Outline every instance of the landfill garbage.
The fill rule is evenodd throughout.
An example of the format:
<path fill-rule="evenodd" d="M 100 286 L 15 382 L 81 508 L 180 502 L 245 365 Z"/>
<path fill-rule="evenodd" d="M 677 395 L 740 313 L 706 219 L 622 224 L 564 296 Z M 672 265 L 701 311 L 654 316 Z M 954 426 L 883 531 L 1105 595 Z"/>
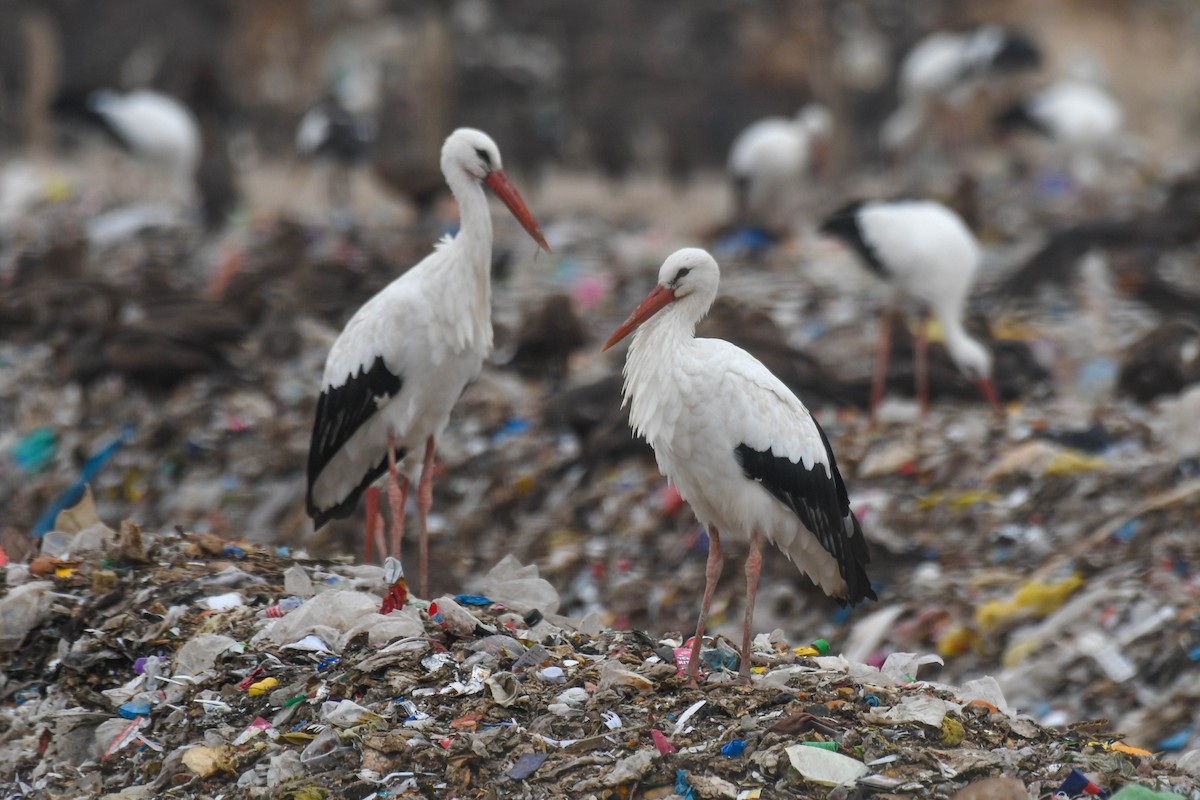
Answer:
<path fill-rule="evenodd" d="M 822 201 L 844 192 L 947 194 L 958 177 L 973 185 L 972 204 L 984 252 L 970 323 L 986 315 L 997 379 L 1010 402 L 1006 421 L 995 425 L 937 342 L 930 346 L 933 404 L 923 419 L 912 399 L 912 337 L 896 336 L 886 400 L 873 429 L 865 415 L 880 302 L 870 278 L 804 234 L 768 242 L 752 232 L 716 231 L 729 197 L 724 175 L 693 174 L 691 184 L 643 197 L 652 172 L 629 182 L 548 171 L 530 206 L 544 223 L 555 254 L 534 257 L 498 219 L 492 317 L 498 346 L 455 409 L 439 445 L 430 518 L 431 596 L 378 615 L 383 569 L 360 564 L 362 511 L 314 532 L 304 509 L 305 460 L 321 370 L 335 334 L 355 308 L 414 263 L 438 237 L 372 205 L 334 220 L 253 205 L 212 237 L 88 171 L 48 179 L 40 161 L 13 158 L 0 197 L 0 789 L 5 797 L 949 796 L 1001 775 L 1020 783 L 1025 797 L 1054 793 L 1078 768 L 1097 788 L 1194 797 L 1200 774 L 1200 725 L 1194 717 L 1196 664 L 1200 663 L 1200 398 L 1190 321 L 1196 317 L 1195 174 L 1176 176 L 1192 158 L 1158 146 L 1163 164 L 1142 164 L 1122 186 L 1116 173 L 1084 198 L 1060 170 L 987 148 L 974 162 L 975 175 L 951 175 L 945 164 L 846 172 Z M 881 601 L 843 610 L 769 557 L 764 564 L 748 685 L 727 674 L 742 616 L 743 586 L 729 568 L 713 598 L 698 687 L 682 678 L 708 542 L 642 442 L 631 436 L 621 407 L 619 354 L 599 355 L 596 344 L 633 295 L 642 296 L 665 255 L 683 244 L 725 242 L 721 301 L 704 334 L 732 337 L 794 385 L 828 435 L 872 552 L 871 577 Z M 757 52 L 707 60 L 704 67 L 755 57 L 743 75 L 767 76 L 771 104 L 805 66 L 794 58 L 803 15 L 765 17 L 772 4 L 701 15 Z M 1143 278 L 1133 293 L 1096 297 L 1087 284 L 1027 282 L 1045 291 L 1008 305 L 996 291 L 1043 240 L 1100 251 L 1114 273 Z M 493 26 L 495 45 L 452 59 L 407 47 L 410 31 L 355 23 L 395 45 L 472 70 L 465 87 L 513 70 L 479 68 L 520 53 L 518 83 L 556 72 L 539 61 L 567 56 L 516 12 Z M 831 790 L 792 767 L 790 752 L 825 752 L 860 762 L 858 784 Z M 563 132 L 573 161 L 606 132 L 553 102 L 539 113 L 509 115 Z M 477 7 L 416 25 L 434 42 L 475 41 Z M 672 149 L 670 137 L 631 95 L 638 158 Z M 637 26 L 638 37 L 702 23 L 681 3 L 667 23 Z M 835 21 L 847 43 L 877 21 L 870 10 Z M 741 81 L 722 127 L 750 110 L 756 87 Z M 286 81 L 289 93 L 318 92 L 315 74 L 343 74 L 338 64 Z M 1178 2 L 1137 17 L 1137 26 L 1191 12 Z M 247 31 L 282 24 L 240 3 Z M 1056 248 L 1049 272 L 1074 274 L 1079 259 Z M 273 73 L 245 80 L 240 103 L 261 86 L 280 91 Z M 582 46 L 570 54 L 618 59 L 629 51 Z M 1087 5 L 1089 29 L 1115 16 Z M 178 65 L 164 62 L 162 80 L 181 85 Z M 493 130 L 517 170 L 516 143 Z M 92 24 L 80 15 L 57 15 L 59 25 Z M 837 52 L 839 71 L 863 59 Z M 747 544 L 727 543 L 729 565 Z"/>
<path fill-rule="evenodd" d="M 681 676 L 670 651 L 683 641 L 607 627 L 588 635 L 573 618 L 542 619 L 480 596 L 440 597 L 477 624 L 448 626 L 442 611 L 413 604 L 386 617 L 377 614 L 379 584 L 333 589 L 300 601 L 281 618 L 266 614 L 304 574 L 317 586 L 321 574 L 354 575 L 336 563 L 307 560 L 248 545 L 239 563 L 240 601 L 206 609 L 204 587 L 230 572 L 225 547 L 198 556 L 189 537 L 168 532 L 142 534 L 154 561 L 112 563 L 121 576 L 115 601 L 99 607 L 90 575 L 100 562 L 84 559 L 70 576 L 11 587 L 0 602 L 51 596 L 55 599 L 21 624 L 20 654 L 7 660 L 0 681 L 9 727 L 0 741 L 4 783 L 30 797 L 47 797 L 101 781 L 161 790 L 203 781 L 207 791 L 247 798 L 285 789 L 297 797 L 318 787 L 329 796 L 369 795 L 385 786 L 419 796 L 467 796 L 493 786 L 544 798 L 605 791 L 689 792 L 696 797 L 755 797 L 780 791 L 810 793 L 836 785 L 883 793 L 916 786 L 951 795 L 990 775 L 1002 775 L 1039 794 L 1102 786 L 1111 791 L 1136 783 L 1149 791 L 1187 791 L 1195 777 L 1122 739 L 1103 722 L 1090 729 L 1053 730 L 1013 711 L 994 678 L 979 678 L 956 687 L 922 678 L 939 657 L 899 651 L 875 666 L 838 656 L 838 639 L 807 645 L 789 642 L 780 630 L 760 638 L 786 655 L 754 672 L 749 684 L 722 679 L 723 671 L 705 669 L 703 687 Z M 73 626 L 76 608 L 93 608 L 86 626 Z M 291 647 L 311 637 L 319 647 Z M 504 570 L 526 575 L 511 559 Z M 117 635 L 130 651 L 113 650 Z"/>

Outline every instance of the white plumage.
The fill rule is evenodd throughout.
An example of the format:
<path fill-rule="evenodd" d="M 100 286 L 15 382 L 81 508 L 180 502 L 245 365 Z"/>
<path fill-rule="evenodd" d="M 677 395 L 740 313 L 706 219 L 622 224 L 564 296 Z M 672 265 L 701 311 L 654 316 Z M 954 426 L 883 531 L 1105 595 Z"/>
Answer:
<path fill-rule="evenodd" d="M 759 538 L 765 536 L 828 594 L 852 603 L 874 595 L 866 577 L 867 549 L 826 438 L 801 401 L 756 358 L 724 340 L 695 338 L 695 325 L 706 314 L 717 294 L 720 270 L 711 255 L 700 249 L 683 249 L 670 256 L 661 267 L 658 285 L 605 345 L 606 349 L 638 327 L 625 364 L 624 398 L 630 409 L 630 425 L 653 446 L 658 464 L 710 532 L 710 553 L 705 596 L 693 651 L 693 673 L 709 601 L 720 567 L 720 531 L 750 536 L 751 554 L 747 562 L 748 594 L 743 644 L 742 672 L 749 670 L 749 632 L 761 556 Z"/>
<path fill-rule="evenodd" d="M 1066 79 L 1047 85 L 1001 115 L 997 121 L 1004 128 L 1026 127 L 1044 135 L 1052 141 L 1066 158 L 1073 176 L 1081 185 L 1088 186 L 1097 182 L 1104 173 L 1103 158 L 1118 154 L 1123 148 L 1123 112 L 1117 100 L 1101 87 L 1082 80 Z"/>
<path fill-rule="evenodd" d="M 913 298 L 940 323 L 948 353 L 965 376 L 974 381 L 994 408 L 999 409 L 992 380 L 992 355 L 965 331 L 962 316 L 981 258 L 981 250 L 973 234 L 959 216 L 944 205 L 930 201 L 901 201 L 893 202 L 853 202 L 825 220 L 820 231 L 837 237 L 857 252 L 868 268 L 895 288 L 899 297 Z M 882 396 L 890 338 L 890 319 L 884 319 L 871 401 L 872 413 Z M 916 362 L 918 396 L 924 410 L 927 394 L 924 369 L 925 316 L 918 330 Z"/>
<path fill-rule="evenodd" d="M 1030 117 L 1046 133 L 1054 139 L 1068 145 L 1093 148 L 1109 143 L 1120 134 L 1123 118 L 1121 107 L 1108 91 L 1092 84 L 1076 80 L 1066 80 L 1051 84 L 1033 94 L 1023 106 Z"/>
<path fill-rule="evenodd" d="M 901 63 L 897 78 L 900 107 L 884 122 L 881 132 L 881 142 L 888 151 L 902 150 L 912 145 L 934 107 L 941 101 L 956 105 L 966 100 L 971 89 L 983 80 L 996 75 L 1037 66 L 1040 62 L 1040 53 L 1032 40 L 1017 32 L 989 24 L 971 31 L 959 33 L 937 32 L 925 37 L 912 48 Z"/>
<path fill-rule="evenodd" d="M 136 157 L 161 166 L 169 171 L 174 189 L 182 199 L 191 199 L 194 179 L 201 155 L 201 136 L 197 120 L 182 103 L 162 93 L 141 89 L 121 94 L 111 90 L 98 90 L 87 97 L 88 107 Z"/>
<path fill-rule="evenodd" d="M 459 235 L 441 241 L 432 253 L 377 294 L 355 313 L 330 350 L 326 363 L 309 456 L 307 509 L 318 527 L 330 518 L 349 516 L 363 492 L 388 468 L 388 442 L 391 437 L 400 472 L 412 475 L 424 449 L 418 500 L 421 531 L 422 588 L 425 592 L 425 520 L 430 500 L 429 481 L 435 443 L 448 423 L 451 410 L 466 385 L 480 373 L 483 359 L 492 347 L 490 270 L 492 243 L 492 221 L 482 186 L 489 186 L 542 247 L 547 247 L 536 222 L 503 172 L 497 145 L 483 132 L 463 128 L 452 133 L 443 146 L 441 164 L 447 183 L 459 204 L 461 224 Z M 398 559 L 404 503 L 389 484 L 393 515 L 392 549 Z"/>
<path fill-rule="evenodd" d="M 813 169 L 832 133 L 832 117 L 826 108 L 817 104 L 810 104 L 799 111 L 794 118 L 773 117 L 757 121 L 742 131 L 733 142 L 728 161 L 728 170 L 733 184 L 738 222 L 763 225 L 769 227 L 790 222 L 790 218 L 797 210 L 797 201 L 805 180 Z"/>

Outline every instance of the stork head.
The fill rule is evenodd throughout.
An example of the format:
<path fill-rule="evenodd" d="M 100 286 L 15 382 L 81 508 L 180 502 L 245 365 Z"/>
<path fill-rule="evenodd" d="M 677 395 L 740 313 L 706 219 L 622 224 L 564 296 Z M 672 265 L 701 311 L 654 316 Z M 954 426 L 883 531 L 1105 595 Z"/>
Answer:
<path fill-rule="evenodd" d="M 473 128 L 458 128 L 447 138 L 442 148 L 441 167 L 448 179 L 460 170 L 466 172 L 471 178 L 484 184 L 499 198 L 535 241 L 546 251 L 551 251 L 538 224 L 520 195 L 503 170 L 498 146 L 487 134 Z"/>
<path fill-rule="evenodd" d="M 602 351 L 608 349 L 629 335 L 641 324 L 669 305 L 680 301 L 688 307 L 687 314 L 693 324 L 699 321 L 708 310 L 716 297 L 720 274 L 717 262 L 707 251 L 697 248 L 687 248 L 677 251 L 667 258 L 660 269 L 658 282 L 654 288 L 603 346 Z"/>
<path fill-rule="evenodd" d="M 1003 419 L 1005 415 L 992 376 L 993 360 L 990 352 L 979 342 L 965 335 L 947 335 L 945 343 L 950 356 L 964 376 L 973 382 L 994 411 L 998 418 Z"/>
<path fill-rule="evenodd" d="M 833 116 L 827 107 L 819 103 L 811 103 L 800 109 L 796 116 L 796 122 L 814 138 L 824 140 L 832 136 L 834 125 Z"/>

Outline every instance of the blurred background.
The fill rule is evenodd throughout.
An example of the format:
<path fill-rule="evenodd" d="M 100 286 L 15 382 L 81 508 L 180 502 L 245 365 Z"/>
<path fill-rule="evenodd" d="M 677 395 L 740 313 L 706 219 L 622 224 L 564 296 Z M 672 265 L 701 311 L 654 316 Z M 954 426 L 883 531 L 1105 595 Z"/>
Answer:
<path fill-rule="evenodd" d="M 690 626 L 703 582 L 705 538 L 627 427 L 619 396 L 621 355 L 597 349 L 649 287 L 664 257 L 681 245 L 708 246 L 723 266 L 722 298 L 702 332 L 732 339 L 768 363 L 809 405 L 829 433 L 873 553 L 880 602 L 848 613 L 827 600 L 777 554 L 770 558 L 755 628 L 837 638 L 863 657 L 892 649 L 935 650 L 947 658 L 946 679 L 997 672 L 1016 701 L 1050 722 L 1108 713 L 1183 748 L 1200 727 L 1179 693 L 1200 652 L 1196 481 L 1200 475 L 1200 248 L 1200 6 L 1186 0 L 708 1 L 566 3 L 525 1 L 122 0 L 0 3 L 0 209 L 0 544 L 12 562 L 30 557 L 58 512 L 89 486 L 108 525 L 130 517 L 151 531 L 179 528 L 324 556 L 360 552 L 362 514 L 314 533 L 303 507 L 305 461 L 323 361 L 336 334 L 356 308 L 457 226 L 437 162 L 442 140 L 458 125 L 487 130 L 555 252 L 541 255 L 508 216 L 497 213 L 493 271 L 496 352 L 459 403 L 440 449 L 433 519 L 433 593 L 459 590 L 508 551 L 537 564 L 563 594 L 563 611 L 661 632 Z M 961 215 L 985 249 L 967 317 L 992 352 L 1009 419 L 997 429 L 974 389 L 937 346 L 931 354 L 932 412 L 921 420 L 912 399 L 911 328 L 898 327 L 879 426 L 866 424 L 874 338 L 891 291 L 817 226 L 850 199 L 933 198 Z M 766 213 L 743 197 L 730 148 L 752 122 L 817 107 L 822 122 L 800 137 L 800 166 Z M 182 104 L 183 146 L 150 152 L 115 136 L 102 99 L 147 89 Z M 1001 30 L 1033 55 L 1006 65 L 971 35 Z M 717 617 L 737 625 L 741 570 L 726 570 Z M 906 58 L 939 33 L 941 50 L 906 68 Z M 1064 111 L 1048 90 L 1069 83 Z"/>

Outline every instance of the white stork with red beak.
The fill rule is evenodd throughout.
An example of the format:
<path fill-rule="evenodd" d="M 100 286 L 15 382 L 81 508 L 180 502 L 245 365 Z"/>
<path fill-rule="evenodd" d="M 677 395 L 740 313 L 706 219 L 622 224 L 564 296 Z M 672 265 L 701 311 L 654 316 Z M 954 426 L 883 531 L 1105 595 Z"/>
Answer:
<path fill-rule="evenodd" d="M 959 215 L 936 201 L 903 201 L 885 202 L 852 201 L 824 221 L 820 232 L 837 238 L 856 252 L 868 269 L 890 284 L 899 296 L 915 299 L 922 307 L 914 351 L 915 388 L 922 413 L 927 410 L 928 398 L 926 362 L 928 313 L 939 320 L 948 353 L 961 372 L 975 383 L 998 417 L 1004 416 L 992 378 L 992 357 L 989 351 L 965 331 L 962 314 L 982 257 L 980 245 Z M 882 322 L 870 401 L 872 419 L 883 394 L 890 348 L 891 316 L 896 310 L 890 307 Z"/>
<path fill-rule="evenodd" d="M 850 604 L 875 597 L 864 568 L 869 560 L 866 541 L 854 513 L 827 437 L 799 399 L 755 357 L 724 340 L 694 337 L 695 326 L 707 313 L 717 294 L 720 268 L 709 252 L 695 248 L 676 251 L 662 264 L 657 285 L 605 344 L 607 349 L 637 329 L 625 362 L 623 395 L 630 408 L 630 425 L 653 447 L 658 465 L 709 532 L 705 589 L 687 673 L 697 676 L 700 648 L 712 595 L 722 568 L 721 532 L 747 536 L 751 547 L 745 566 L 747 594 L 742 643 L 741 673 L 748 674 L 750 665 L 750 632 L 761 564 L 762 538 L 775 544 L 828 595 Z"/>
<path fill-rule="evenodd" d="M 498 147 L 490 137 L 476 129 L 460 128 L 449 136 L 442 147 L 441 168 L 459 206 L 461 225 L 457 237 L 443 239 L 431 254 L 380 291 L 355 313 L 334 343 L 327 358 L 308 460 L 307 510 L 317 528 L 333 518 L 349 516 L 363 494 L 385 471 L 389 471 L 388 492 L 392 515 L 391 554 L 388 565 L 390 607 L 402 605 L 405 592 L 399 561 L 409 477 L 420 463 L 417 504 L 420 533 L 420 592 L 427 596 L 427 518 L 432 502 L 431 480 L 436 442 L 447 426 L 453 406 L 468 383 L 477 377 L 493 342 L 490 275 L 492 256 L 493 226 L 483 186 L 490 188 L 542 248 L 549 249 L 534 217 L 503 171 Z"/>

